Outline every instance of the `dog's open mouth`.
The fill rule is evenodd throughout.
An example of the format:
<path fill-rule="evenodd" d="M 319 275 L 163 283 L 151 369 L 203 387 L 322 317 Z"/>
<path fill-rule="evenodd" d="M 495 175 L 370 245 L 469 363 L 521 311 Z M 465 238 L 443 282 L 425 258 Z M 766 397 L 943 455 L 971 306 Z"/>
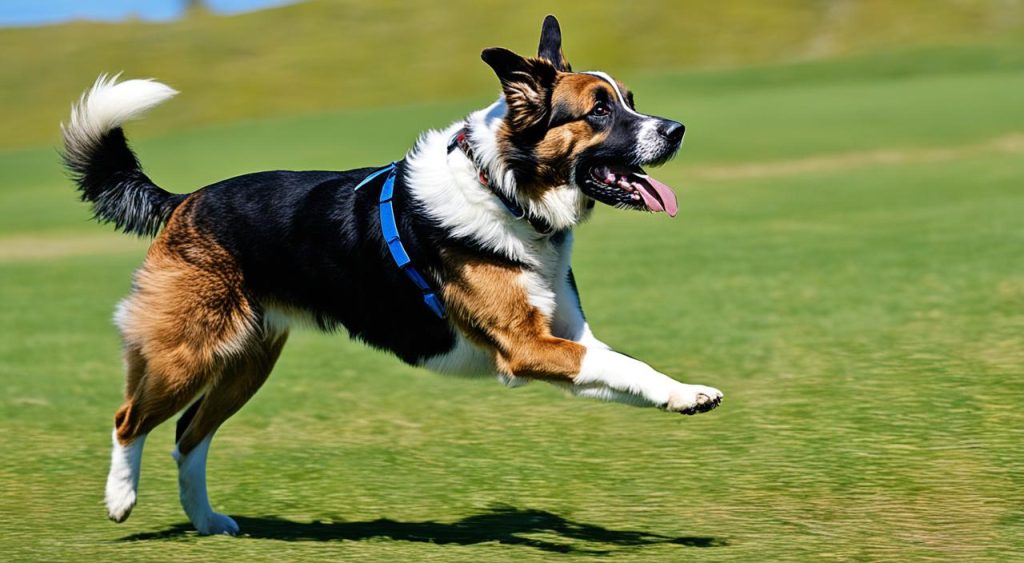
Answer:
<path fill-rule="evenodd" d="M 647 210 L 653 212 L 665 212 L 674 217 L 678 210 L 676 197 L 671 188 L 646 174 L 641 167 L 610 164 L 598 164 L 590 168 L 582 187 L 584 193 L 590 197 L 603 203 L 613 206 Z"/>

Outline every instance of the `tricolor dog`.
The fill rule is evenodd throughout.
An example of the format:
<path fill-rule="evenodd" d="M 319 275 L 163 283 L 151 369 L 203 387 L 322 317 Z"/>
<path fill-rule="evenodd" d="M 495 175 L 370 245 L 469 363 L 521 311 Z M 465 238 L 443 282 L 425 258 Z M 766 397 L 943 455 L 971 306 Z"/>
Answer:
<path fill-rule="evenodd" d="M 637 111 L 630 90 L 604 72 L 574 72 L 562 53 L 559 23 L 550 15 L 544 22 L 538 55 L 527 59 L 501 47 L 486 49 L 481 56 L 499 78 L 503 94 L 495 103 L 442 130 L 427 131 L 403 158 L 393 164 L 345 171 L 261 172 L 228 179 L 180 196 L 163 190 L 145 175 L 120 126 L 177 93 L 159 82 L 101 77 L 73 107 L 63 131 L 65 163 L 98 219 L 130 234 L 156 237 L 135 276 L 131 294 L 119 304 L 114 318 L 122 338 L 126 373 L 125 400 L 114 416 L 113 453 L 104 497 L 110 519 L 125 521 L 136 503 L 141 454 L 148 432 L 183 409 L 175 437 L 181 504 L 201 534 L 236 534 L 240 529 L 230 517 L 213 511 L 206 493 L 205 463 L 213 434 L 263 385 L 284 345 L 292 322 L 303 321 L 326 331 L 344 328 L 351 336 L 409 363 L 443 373 L 496 376 L 508 386 L 543 379 L 576 395 L 691 414 L 715 409 L 723 395 L 715 388 L 681 383 L 628 356 L 616 352 L 595 337 L 585 319 L 571 269 L 572 229 L 589 217 L 596 202 L 622 208 L 676 214 L 674 192 L 640 168 L 662 164 L 678 151 L 685 135 L 683 124 Z"/>

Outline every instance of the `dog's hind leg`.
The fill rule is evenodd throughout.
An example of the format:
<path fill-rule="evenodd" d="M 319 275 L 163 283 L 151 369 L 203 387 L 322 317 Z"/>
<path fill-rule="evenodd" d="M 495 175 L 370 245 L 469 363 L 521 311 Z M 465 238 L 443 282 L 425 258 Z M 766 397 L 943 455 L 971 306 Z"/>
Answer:
<path fill-rule="evenodd" d="M 146 434 L 137 434 L 125 445 L 118 438 L 118 430 L 119 422 L 125 415 L 124 411 L 128 408 L 127 402 L 115 414 L 115 427 L 112 434 L 112 444 L 111 463 L 105 490 L 105 502 L 108 512 L 108 517 L 116 522 L 122 522 L 129 516 L 136 500 L 142 451 Z M 132 396 L 144 374 L 145 368 L 145 361 L 137 347 L 125 347 L 124 360 L 126 375 L 126 386 L 125 393 L 126 399 Z"/>
<path fill-rule="evenodd" d="M 176 216 L 153 244 L 143 266 L 136 274 L 133 293 L 120 305 L 116 318 L 124 343 L 126 370 L 125 401 L 116 413 L 110 472 L 108 476 L 105 499 L 109 518 L 118 522 L 127 518 L 136 502 L 142 449 L 146 437 L 151 430 L 185 407 L 204 389 L 212 385 L 228 360 L 241 352 L 240 345 L 253 337 L 257 331 L 253 312 L 244 294 L 240 272 L 228 253 L 213 242 L 200 235 L 181 216 Z"/>
<path fill-rule="evenodd" d="M 182 371 L 154 370 L 146 360 L 138 348 L 129 345 L 125 351 L 126 379 L 125 401 L 115 414 L 115 424 L 112 439 L 111 464 L 105 490 L 105 501 L 109 518 L 118 523 L 127 519 L 136 503 L 142 452 L 146 437 L 151 430 L 183 408 L 201 388 L 207 378 L 204 374 L 190 374 Z"/>
<path fill-rule="evenodd" d="M 182 507 L 199 533 L 236 535 L 239 530 L 238 525 L 229 516 L 214 512 L 209 501 L 206 484 L 206 466 L 208 450 L 214 434 L 221 424 L 241 408 L 264 383 L 279 355 L 287 337 L 287 333 L 264 333 L 240 355 L 228 363 L 221 374 L 200 400 L 189 409 L 179 422 L 177 445 L 173 454 L 179 469 L 179 493 Z"/>

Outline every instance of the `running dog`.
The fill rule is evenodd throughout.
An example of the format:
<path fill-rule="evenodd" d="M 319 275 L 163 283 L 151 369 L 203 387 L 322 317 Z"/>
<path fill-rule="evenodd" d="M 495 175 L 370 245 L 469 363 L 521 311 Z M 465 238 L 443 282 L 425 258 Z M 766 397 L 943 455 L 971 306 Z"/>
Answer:
<path fill-rule="evenodd" d="M 327 331 L 344 328 L 351 336 L 411 364 L 444 373 L 495 375 L 510 387 L 539 379 L 565 388 L 575 395 L 692 414 L 715 409 L 723 394 L 712 387 L 680 383 L 596 339 L 584 317 L 570 264 L 574 227 L 589 218 L 596 201 L 619 208 L 676 214 L 677 204 L 673 191 L 640 168 L 664 163 L 679 150 L 685 133 L 682 123 L 638 112 L 630 90 L 604 72 L 574 72 L 562 52 L 559 23 L 550 15 L 543 23 L 538 56 L 526 58 L 502 48 L 485 49 L 481 56 L 499 78 L 502 94 L 495 103 L 442 130 L 427 131 L 401 160 L 386 166 L 343 171 L 265 171 L 221 181 L 189 194 L 170 194 L 145 175 L 120 126 L 176 94 L 170 87 L 151 80 L 118 80 L 101 76 L 73 107 L 67 124 L 62 124 L 65 164 L 96 218 L 130 234 L 156 237 L 114 317 L 122 338 L 126 373 L 125 400 L 114 416 L 113 450 L 104 499 L 110 520 L 124 522 L 136 503 L 141 455 L 148 432 L 180 411 L 174 456 L 179 468 L 180 503 L 201 534 L 237 534 L 240 528 L 229 516 L 214 512 L 207 497 L 205 464 L 215 430 L 262 386 L 279 356 L 293 322 L 304 321 Z"/>

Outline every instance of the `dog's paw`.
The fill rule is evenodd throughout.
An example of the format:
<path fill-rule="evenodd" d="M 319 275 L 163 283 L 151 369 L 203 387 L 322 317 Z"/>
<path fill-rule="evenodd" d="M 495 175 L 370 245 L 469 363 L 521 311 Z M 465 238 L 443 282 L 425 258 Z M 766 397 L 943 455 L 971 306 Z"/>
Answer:
<path fill-rule="evenodd" d="M 197 531 L 201 535 L 224 535 L 235 536 L 239 534 L 240 529 L 237 523 L 230 517 L 224 514 L 212 512 L 200 522 L 193 523 Z"/>
<path fill-rule="evenodd" d="M 108 518 L 117 523 L 124 522 L 130 515 L 137 500 L 137 495 L 135 490 L 130 481 L 116 480 L 111 479 L 107 484 L 105 494 L 105 502 Z"/>
<path fill-rule="evenodd" d="M 116 523 L 122 523 L 129 517 L 136 503 L 136 496 L 134 492 L 129 493 L 115 498 L 108 496 L 105 502 L 107 509 L 108 518 Z"/>
<path fill-rule="evenodd" d="M 715 388 L 699 385 L 680 384 L 678 388 L 673 390 L 667 403 L 663 408 L 668 411 L 688 415 L 692 415 L 709 411 L 717 407 L 721 402 L 723 394 Z"/>

